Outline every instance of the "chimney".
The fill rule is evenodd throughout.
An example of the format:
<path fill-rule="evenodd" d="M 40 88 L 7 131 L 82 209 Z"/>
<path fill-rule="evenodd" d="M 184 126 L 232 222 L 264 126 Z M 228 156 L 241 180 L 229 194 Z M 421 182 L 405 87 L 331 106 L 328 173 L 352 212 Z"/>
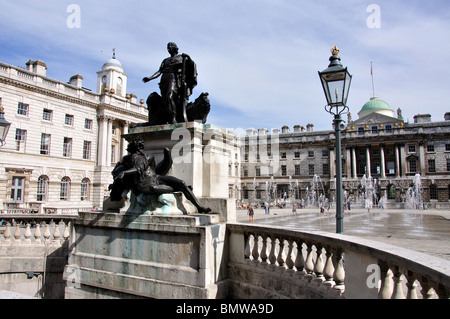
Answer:
<path fill-rule="evenodd" d="M 294 128 L 294 132 L 301 132 L 301 126 L 300 125 L 296 125 L 292 128 Z"/>
<path fill-rule="evenodd" d="M 431 115 L 429 114 L 419 114 L 414 116 L 414 123 L 427 123 L 431 122 Z"/>
<path fill-rule="evenodd" d="M 313 132 L 314 130 L 314 125 L 312 124 L 307 124 L 306 129 L 307 127 L 307 132 Z"/>
<path fill-rule="evenodd" d="M 38 75 L 42 76 L 46 76 L 47 67 L 45 63 L 43 61 L 37 60 L 38 61 L 34 61 L 32 64 L 33 70 L 31 71 L 35 73 Z"/>
<path fill-rule="evenodd" d="M 286 133 L 290 133 L 290 128 L 287 126 L 283 126 L 282 129 L 282 133 L 285 134 Z"/>
<path fill-rule="evenodd" d="M 450 119 L 450 112 L 446 112 L 444 116 L 445 121 L 449 121 Z"/>
<path fill-rule="evenodd" d="M 82 86 L 83 77 L 79 74 L 77 75 L 75 75 L 70 78 L 69 84 L 74 86 L 78 88 L 81 88 Z"/>

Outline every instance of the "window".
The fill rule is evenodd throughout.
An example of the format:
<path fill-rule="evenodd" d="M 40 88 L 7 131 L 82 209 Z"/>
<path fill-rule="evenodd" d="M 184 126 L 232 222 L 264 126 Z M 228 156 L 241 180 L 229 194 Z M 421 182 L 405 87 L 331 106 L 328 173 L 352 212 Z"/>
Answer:
<path fill-rule="evenodd" d="M 249 192 L 246 188 L 243 193 L 244 193 L 243 196 L 245 200 L 248 200 L 249 198 Z"/>
<path fill-rule="evenodd" d="M 26 180 L 22 177 L 13 177 L 12 181 L 11 190 L 11 194 L 10 198 L 12 202 L 17 203 L 23 203 L 24 185 L 24 181 Z"/>
<path fill-rule="evenodd" d="M 433 144 L 428 144 L 427 147 L 427 152 L 435 152 L 435 149 Z"/>
<path fill-rule="evenodd" d="M 373 134 L 377 134 L 378 132 L 378 126 L 373 126 L 371 127 L 372 133 Z"/>
<path fill-rule="evenodd" d="M 314 158 L 315 154 L 314 156 L 314 151 L 308 151 L 308 158 Z"/>
<path fill-rule="evenodd" d="M 261 190 L 256 190 L 256 199 L 260 200 L 262 197 L 261 192 L 262 194 Z"/>
<path fill-rule="evenodd" d="M 450 144 L 445 144 L 445 151 L 448 152 L 450 151 Z"/>
<path fill-rule="evenodd" d="M 25 145 L 27 132 L 26 130 L 16 129 L 15 141 L 16 143 L 16 150 L 19 151 L 23 150 L 25 149 Z"/>
<path fill-rule="evenodd" d="M 364 129 L 365 131 L 364 127 L 358 127 L 358 134 L 360 135 L 364 135 Z"/>
<path fill-rule="evenodd" d="M 89 179 L 86 178 L 82 180 L 81 185 L 81 193 L 80 200 L 83 201 L 87 201 L 89 197 L 89 183 L 90 183 Z"/>
<path fill-rule="evenodd" d="M 385 125 L 385 129 L 386 133 L 392 133 L 393 131 L 392 125 L 388 124 L 390 125 Z"/>
<path fill-rule="evenodd" d="M 287 157 L 287 156 L 286 152 L 282 152 L 281 155 L 281 159 L 286 159 Z"/>
<path fill-rule="evenodd" d="M 447 168 L 447 172 L 450 172 L 450 159 L 447 158 L 446 160 Z"/>
<path fill-rule="evenodd" d="M 68 138 L 66 137 L 64 138 L 63 147 L 63 157 L 70 158 L 72 154 L 72 138 Z"/>
<path fill-rule="evenodd" d="M 328 158 L 329 156 L 329 150 L 322 150 L 322 157 L 324 158 Z"/>
<path fill-rule="evenodd" d="M 65 177 L 61 180 L 60 191 L 60 200 L 63 201 L 68 201 L 69 199 L 70 181 L 71 180 L 67 177 Z"/>
<path fill-rule="evenodd" d="M 309 175 L 314 175 L 315 173 L 315 166 L 313 165 L 309 165 Z"/>
<path fill-rule="evenodd" d="M 17 114 L 25 116 L 28 116 L 29 114 L 29 106 L 28 104 L 20 103 L 19 101 Z"/>
<path fill-rule="evenodd" d="M 408 145 L 408 152 L 411 153 L 416 153 L 416 146 L 414 145 Z"/>
<path fill-rule="evenodd" d="M 411 159 L 410 161 L 409 159 L 409 164 L 410 172 L 413 173 L 417 172 L 417 161 L 415 159 Z"/>
<path fill-rule="evenodd" d="M 84 128 L 88 130 L 92 130 L 93 128 L 93 120 L 89 119 L 85 119 L 85 124 Z"/>
<path fill-rule="evenodd" d="M 281 165 L 282 176 L 287 176 L 287 166 L 285 165 Z"/>
<path fill-rule="evenodd" d="M 53 111 L 48 109 L 44 109 L 43 111 L 43 115 L 42 119 L 45 121 L 47 121 L 51 122 L 52 120 L 53 115 Z"/>
<path fill-rule="evenodd" d="M 255 169 L 255 173 L 256 177 L 260 177 L 261 175 L 261 168 L 258 166 L 256 166 Z"/>
<path fill-rule="evenodd" d="M 247 167 L 243 167 L 243 177 L 248 177 L 248 168 Z"/>
<path fill-rule="evenodd" d="M 37 191 L 37 201 L 42 202 L 46 201 L 47 196 L 48 182 L 48 177 L 44 176 L 40 176 L 38 180 Z"/>
<path fill-rule="evenodd" d="M 294 155 L 294 157 L 298 159 L 299 157 L 300 159 L 300 152 L 295 152 Z"/>
<path fill-rule="evenodd" d="M 88 160 L 92 159 L 91 158 L 91 142 L 89 141 L 84 141 L 83 146 L 83 159 Z"/>
<path fill-rule="evenodd" d="M 428 171 L 431 172 L 436 172 L 435 161 L 434 159 L 430 159 L 432 160 L 428 160 Z"/>
<path fill-rule="evenodd" d="M 50 149 L 51 135 L 49 134 L 42 133 L 41 136 L 40 155 L 49 155 L 50 153 Z"/>
<path fill-rule="evenodd" d="M 323 174 L 326 175 L 330 175 L 330 171 L 329 164 L 323 164 Z"/>
<path fill-rule="evenodd" d="M 66 114 L 65 119 L 65 125 L 72 126 L 74 125 L 74 116 L 69 114 Z"/>
<path fill-rule="evenodd" d="M 296 165 L 294 166 L 295 170 L 295 174 L 293 175 L 298 176 L 300 175 L 300 165 Z"/>
<path fill-rule="evenodd" d="M 430 193 L 430 200 L 437 200 L 438 198 L 437 190 L 437 186 L 435 185 L 430 185 L 430 189 L 429 187 Z"/>

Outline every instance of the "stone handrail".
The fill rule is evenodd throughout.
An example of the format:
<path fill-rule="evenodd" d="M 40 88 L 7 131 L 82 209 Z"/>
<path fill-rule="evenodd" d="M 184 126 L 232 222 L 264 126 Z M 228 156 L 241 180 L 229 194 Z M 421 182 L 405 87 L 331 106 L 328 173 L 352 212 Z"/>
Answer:
<path fill-rule="evenodd" d="M 242 278 L 234 278 L 242 286 L 247 277 L 259 272 L 259 279 L 263 282 L 256 285 L 263 285 L 265 280 L 275 276 L 284 283 L 291 283 L 302 287 L 301 289 L 310 291 L 309 296 L 316 298 L 373 298 L 392 299 L 441 298 L 450 298 L 450 264 L 444 259 L 386 244 L 351 236 L 321 232 L 310 232 L 266 226 L 232 223 L 227 226 L 230 243 L 230 261 L 228 267 L 233 270 L 238 269 L 237 274 L 246 273 Z M 275 295 L 283 297 L 296 297 L 281 288 L 282 292 Z M 253 276 L 248 285 L 255 285 Z M 271 289 L 268 283 L 264 289 Z M 237 297 L 255 297 L 241 295 Z"/>

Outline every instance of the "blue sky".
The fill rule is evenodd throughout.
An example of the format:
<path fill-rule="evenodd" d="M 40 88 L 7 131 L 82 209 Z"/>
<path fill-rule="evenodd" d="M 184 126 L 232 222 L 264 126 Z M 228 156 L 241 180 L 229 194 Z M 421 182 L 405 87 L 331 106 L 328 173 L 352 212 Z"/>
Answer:
<path fill-rule="evenodd" d="M 144 84 L 141 79 L 154 73 L 167 55 L 166 46 L 169 41 L 177 42 L 181 52 L 188 53 L 198 64 L 199 84 L 194 91 L 193 99 L 203 92 L 209 92 L 212 108 L 208 122 L 228 129 L 266 128 L 313 124 L 316 130 L 331 130 L 332 116 L 324 111 L 325 100 L 317 72 L 327 68 L 331 48 L 336 44 L 341 51 L 342 63 L 349 68 L 353 78 L 348 104 L 354 120 L 363 105 L 372 95 L 370 63 L 374 65 L 375 91 L 379 97 L 389 103 L 394 112 L 401 107 L 404 119 L 412 122 L 415 114 L 431 114 L 433 121 L 443 120 L 444 113 L 449 111 L 450 76 L 448 58 L 450 51 L 450 4 L 449 0 L 414 1 L 375 1 L 351 0 L 347 1 L 253 0 L 218 0 L 124 1 L 0 0 L 0 61 L 23 67 L 28 60 L 43 60 L 48 66 L 47 76 L 66 82 L 72 75 L 81 74 L 84 78 L 83 86 L 96 90 L 96 73 L 116 48 L 117 58 L 123 65 L 128 76 L 127 93 L 134 93 L 141 99 L 158 90 L 157 81 Z M 72 12 L 66 12 L 71 3 L 80 7 L 80 28 L 68 28 L 67 21 Z M 370 4 L 377 4 L 380 13 L 379 28 L 370 28 L 367 21 L 375 11 L 367 12 Z"/>

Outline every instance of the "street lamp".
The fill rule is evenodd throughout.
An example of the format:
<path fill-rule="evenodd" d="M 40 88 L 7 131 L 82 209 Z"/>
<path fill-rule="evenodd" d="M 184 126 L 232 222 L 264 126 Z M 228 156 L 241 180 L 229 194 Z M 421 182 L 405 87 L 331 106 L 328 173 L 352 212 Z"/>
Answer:
<path fill-rule="evenodd" d="M 342 123 L 341 114 L 348 112 L 347 101 L 352 78 L 347 68 L 342 66 L 338 48 L 335 46 L 331 51 L 330 64 L 327 69 L 319 73 L 321 81 L 327 102 L 326 111 L 334 116 L 334 123 L 336 142 L 336 220 L 336 233 L 343 234 L 343 220 L 342 181 L 342 170 L 341 147 L 341 125 Z"/>
<path fill-rule="evenodd" d="M 8 133 L 11 123 L 5 120 L 4 115 L 4 110 L 3 106 L 0 105 L 0 147 L 5 145 L 6 137 Z"/>

